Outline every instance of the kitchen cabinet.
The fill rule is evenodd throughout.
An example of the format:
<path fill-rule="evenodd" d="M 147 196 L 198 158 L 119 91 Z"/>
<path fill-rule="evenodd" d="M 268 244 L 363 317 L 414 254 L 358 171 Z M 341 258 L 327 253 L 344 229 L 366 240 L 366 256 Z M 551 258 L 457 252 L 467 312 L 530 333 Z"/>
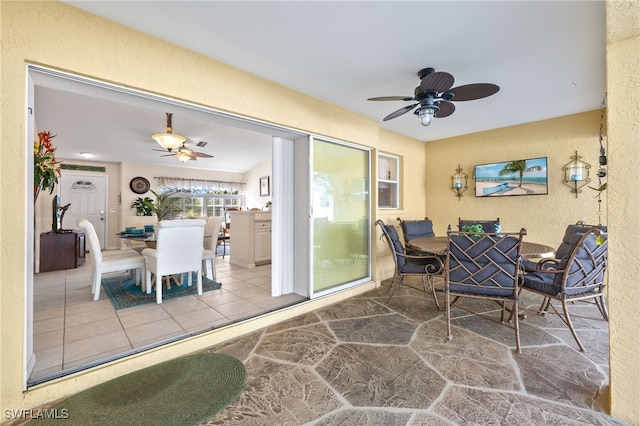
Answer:
<path fill-rule="evenodd" d="M 271 263 L 271 212 L 253 211 L 239 211 L 235 212 L 230 212 L 230 222 L 232 225 L 230 228 L 230 263 L 248 268 Z"/>

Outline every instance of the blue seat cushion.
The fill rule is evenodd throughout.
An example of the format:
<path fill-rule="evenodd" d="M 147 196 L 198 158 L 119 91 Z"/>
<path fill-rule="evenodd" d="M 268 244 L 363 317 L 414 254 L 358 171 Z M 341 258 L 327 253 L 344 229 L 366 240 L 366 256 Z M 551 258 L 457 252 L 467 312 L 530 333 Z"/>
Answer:
<path fill-rule="evenodd" d="M 555 284 L 554 275 L 557 274 L 536 272 L 537 273 L 529 273 L 524 275 L 523 280 L 523 287 L 538 291 L 551 296 L 559 296 L 561 291 L 561 285 Z"/>
<path fill-rule="evenodd" d="M 394 226 L 390 225 L 383 225 L 391 240 L 396 254 L 404 254 L 404 247 Z M 406 262 L 405 258 L 401 256 L 397 256 L 398 268 L 402 269 L 402 268 Z"/>
<path fill-rule="evenodd" d="M 403 221 L 401 225 L 404 233 L 405 241 L 410 241 L 411 239 L 425 237 L 434 237 L 433 224 L 430 220 L 413 220 L 411 221 Z"/>

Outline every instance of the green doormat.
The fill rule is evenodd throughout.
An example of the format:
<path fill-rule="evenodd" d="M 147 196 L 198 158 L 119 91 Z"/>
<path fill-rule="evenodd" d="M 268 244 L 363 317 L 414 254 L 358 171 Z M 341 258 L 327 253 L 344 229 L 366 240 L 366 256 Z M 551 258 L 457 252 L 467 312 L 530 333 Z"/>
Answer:
<path fill-rule="evenodd" d="M 141 288 L 135 283 L 135 279 L 128 275 L 102 279 L 102 285 L 106 293 L 111 300 L 113 305 L 116 310 L 150 303 L 156 303 L 156 298 L 155 289 L 149 294 L 143 292 Z M 171 289 L 163 288 L 163 300 L 189 295 L 193 295 L 197 294 L 196 281 L 195 273 L 192 274 L 192 286 L 187 286 L 186 281 L 186 274 L 183 274 L 183 285 L 179 286 L 172 280 Z M 203 277 L 202 281 L 203 287 L 203 292 L 220 289 L 222 284 Z"/>
<path fill-rule="evenodd" d="M 143 369 L 112 380 L 81 392 L 42 412 L 56 418 L 34 418 L 29 425 L 53 424 L 60 425 L 128 425 L 154 425 L 194 425 L 202 422 L 218 413 L 238 398 L 244 388 L 246 380 L 246 371 L 241 361 L 227 355 L 215 353 L 204 353 L 182 357 Z"/>

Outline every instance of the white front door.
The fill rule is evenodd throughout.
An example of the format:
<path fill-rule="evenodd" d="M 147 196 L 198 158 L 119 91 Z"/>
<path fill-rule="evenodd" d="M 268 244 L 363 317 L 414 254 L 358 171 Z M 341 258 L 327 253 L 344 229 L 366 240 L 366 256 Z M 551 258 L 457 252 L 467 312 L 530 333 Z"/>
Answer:
<path fill-rule="evenodd" d="M 107 177 L 102 175 L 94 175 L 63 170 L 61 175 L 59 188 L 60 188 L 61 207 L 71 204 L 64 214 L 62 226 L 63 229 L 77 229 L 76 223 L 79 218 L 84 218 L 90 221 L 94 227 L 98 236 L 101 248 L 105 248 L 107 226 L 106 222 L 107 196 Z"/>

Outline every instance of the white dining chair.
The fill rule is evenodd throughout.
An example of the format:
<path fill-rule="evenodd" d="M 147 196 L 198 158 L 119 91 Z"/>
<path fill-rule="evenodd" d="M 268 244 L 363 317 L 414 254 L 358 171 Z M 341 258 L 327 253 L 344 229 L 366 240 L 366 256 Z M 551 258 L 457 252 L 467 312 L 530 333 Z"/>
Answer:
<path fill-rule="evenodd" d="M 218 237 L 221 229 L 222 217 L 209 217 L 206 219 L 204 243 L 204 248 L 202 260 L 202 266 L 204 274 L 206 275 L 207 269 L 206 263 L 210 261 L 212 273 L 212 278 L 216 280 L 216 269 L 215 260 L 217 247 L 219 243 Z"/>
<path fill-rule="evenodd" d="M 158 304 L 162 303 L 162 278 L 174 275 L 181 275 L 187 272 L 187 286 L 191 285 L 191 273 L 196 271 L 197 289 L 197 294 L 202 295 L 202 258 L 204 249 L 203 243 L 205 220 L 199 219 L 186 219 L 182 220 L 163 220 L 159 222 L 156 238 L 156 249 L 148 248 L 141 251 L 146 260 L 146 292 L 151 294 L 152 286 L 151 272 L 155 275 L 156 293 L 156 300 Z"/>
<path fill-rule="evenodd" d="M 98 301 L 100 296 L 102 273 L 135 270 L 135 278 L 137 284 L 145 288 L 145 258 L 136 251 L 128 249 L 103 252 L 96 232 L 91 222 L 84 218 L 79 218 L 76 225 L 84 231 L 89 248 L 89 252 L 92 264 L 92 292 L 94 301 Z"/>

